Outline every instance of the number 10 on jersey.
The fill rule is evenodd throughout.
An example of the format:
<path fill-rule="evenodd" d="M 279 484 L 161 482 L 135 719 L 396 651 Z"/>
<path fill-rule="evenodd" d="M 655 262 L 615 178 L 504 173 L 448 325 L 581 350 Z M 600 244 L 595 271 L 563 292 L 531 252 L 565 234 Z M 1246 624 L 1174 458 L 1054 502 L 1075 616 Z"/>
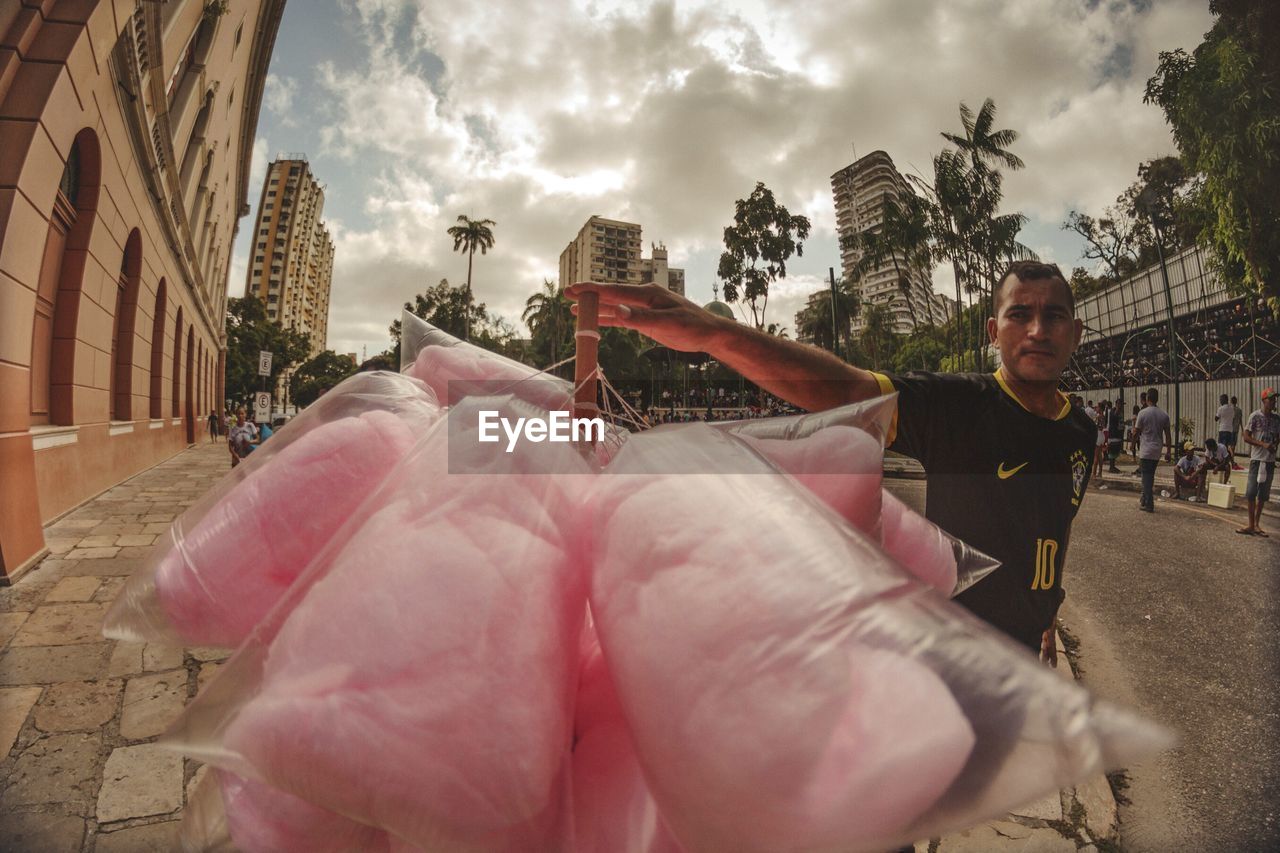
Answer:
<path fill-rule="evenodd" d="M 1035 570 L 1035 576 L 1031 586 L 1031 590 L 1047 590 L 1053 587 L 1056 577 L 1056 560 L 1058 549 L 1058 543 L 1052 539 L 1037 539 Z"/>

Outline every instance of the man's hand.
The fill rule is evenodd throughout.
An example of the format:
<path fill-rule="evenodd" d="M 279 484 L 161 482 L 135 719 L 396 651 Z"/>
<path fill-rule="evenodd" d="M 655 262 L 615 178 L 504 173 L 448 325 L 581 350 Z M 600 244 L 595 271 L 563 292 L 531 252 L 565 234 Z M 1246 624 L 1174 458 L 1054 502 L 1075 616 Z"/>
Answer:
<path fill-rule="evenodd" d="M 599 325 L 616 326 L 635 330 L 674 350 L 686 352 L 708 351 L 713 345 L 714 337 L 726 321 L 706 311 L 688 299 L 656 284 L 621 285 L 584 282 L 569 286 L 564 293 L 575 302 L 583 292 L 596 292 L 599 296 Z M 576 316 L 577 305 L 571 309 Z"/>
<path fill-rule="evenodd" d="M 1042 637 L 1041 654 L 1040 653 L 1041 660 L 1056 669 L 1058 661 L 1057 653 L 1056 638 L 1054 628 L 1052 626 L 1044 632 Z"/>

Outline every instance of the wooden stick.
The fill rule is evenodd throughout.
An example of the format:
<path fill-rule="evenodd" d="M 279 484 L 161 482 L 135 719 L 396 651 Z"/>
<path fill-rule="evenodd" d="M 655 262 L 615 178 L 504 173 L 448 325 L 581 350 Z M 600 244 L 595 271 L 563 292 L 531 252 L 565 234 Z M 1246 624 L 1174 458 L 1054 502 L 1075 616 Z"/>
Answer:
<path fill-rule="evenodd" d="M 598 293 L 586 292 L 579 296 L 575 340 L 576 344 L 574 418 L 592 418 L 600 415 L 597 401 L 597 377 L 599 339 L 598 312 L 599 300 Z"/>

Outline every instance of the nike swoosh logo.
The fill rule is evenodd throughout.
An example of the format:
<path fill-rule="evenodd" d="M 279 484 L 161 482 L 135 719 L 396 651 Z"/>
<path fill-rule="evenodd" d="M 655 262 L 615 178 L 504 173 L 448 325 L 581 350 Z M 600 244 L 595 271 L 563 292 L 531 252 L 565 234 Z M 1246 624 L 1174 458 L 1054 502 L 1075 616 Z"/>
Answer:
<path fill-rule="evenodd" d="M 1007 479 L 1011 477 L 1028 464 L 1030 462 L 1025 462 L 1011 469 L 1006 470 L 1002 461 L 998 467 L 997 474 L 1000 479 Z"/>

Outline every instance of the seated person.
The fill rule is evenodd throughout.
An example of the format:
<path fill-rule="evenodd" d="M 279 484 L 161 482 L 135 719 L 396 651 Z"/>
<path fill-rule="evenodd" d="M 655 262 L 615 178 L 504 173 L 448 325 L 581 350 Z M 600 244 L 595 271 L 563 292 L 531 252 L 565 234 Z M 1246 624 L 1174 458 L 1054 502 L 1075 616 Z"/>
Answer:
<path fill-rule="evenodd" d="M 1220 481 L 1223 485 L 1229 482 L 1232 469 L 1232 461 L 1230 452 L 1226 446 L 1211 438 L 1205 438 L 1205 460 L 1206 480 L 1214 473 L 1221 473 Z"/>
<path fill-rule="evenodd" d="M 1177 460 L 1174 471 L 1174 499 L 1183 499 L 1184 492 L 1189 492 L 1190 499 L 1194 501 L 1199 494 L 1206 481 L 1206 472 L 1202 459 L 1195 454 L 1192 442 L 1188 441 L 1183 444 L 1184 455 Z"/>

